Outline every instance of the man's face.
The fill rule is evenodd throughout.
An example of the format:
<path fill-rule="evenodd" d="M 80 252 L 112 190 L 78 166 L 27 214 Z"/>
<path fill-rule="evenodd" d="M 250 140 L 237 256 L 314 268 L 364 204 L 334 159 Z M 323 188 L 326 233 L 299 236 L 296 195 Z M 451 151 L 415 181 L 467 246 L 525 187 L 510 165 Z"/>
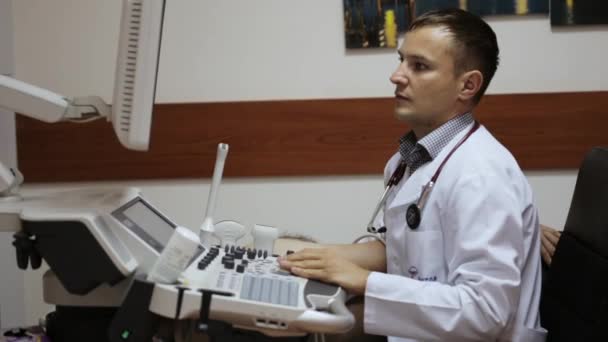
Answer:
<path fill-rule="evenodd" d="M 390 79 L 396 86 L 395 94 L 396 100 L 396 107 L 395 114 L 397 118 L 410 124 L 427 125 L 442 121 L 454 114 L 461 84 L 455 73 L 452 39 L 449 32 L 440 26 L 433 26 L 429 27 L 423 27 L 407 33 L 403 44 L 399 50 L 399 54 L 401 58 L 401 63 Z"/>

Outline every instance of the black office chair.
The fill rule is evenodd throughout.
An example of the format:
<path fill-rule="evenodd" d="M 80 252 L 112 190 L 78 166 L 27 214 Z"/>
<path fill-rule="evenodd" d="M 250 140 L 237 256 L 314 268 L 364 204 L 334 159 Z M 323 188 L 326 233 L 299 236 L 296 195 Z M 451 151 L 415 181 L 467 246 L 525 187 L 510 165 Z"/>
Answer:
<path fill-rule="evenodd" d="M 549 332 L 547 342 L 570 341 L 608 341 L 608 148 L 593 148 L 585 157 L 579 172 L 567 220 L 549 269 L 544 280 L 541 304 L 541 323 Z"/>

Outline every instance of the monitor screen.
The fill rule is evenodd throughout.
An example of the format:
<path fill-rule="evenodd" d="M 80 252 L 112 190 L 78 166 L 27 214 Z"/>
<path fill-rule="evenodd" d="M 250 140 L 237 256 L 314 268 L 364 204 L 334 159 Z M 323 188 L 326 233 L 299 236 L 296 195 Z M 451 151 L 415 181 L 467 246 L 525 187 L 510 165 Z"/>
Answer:
<path fill-rule="evenodd" d="M 116 135 L 123 146 L 129 149 L 145 151 L 149 149 L 150 134 L 160 51 L 165 4 L 165 0 L 123 0 L 123 6 L 116 69 L 111 119 Z"/>
<path fill-rule="evenodd" d="M 143 241 L 160 253 L 169 240 L 174 231 L 176 225 L 156 210 L 140 197 L 126 204 L 112 212 L 112 216 L 133 233 L 139 237 Z"/>
<path fill-rule="evenodd" d="M 50 123 L 68 120 L 77 122 L 104 117 L 108 117 L 121 144 L 128 149 L 146 151 L 149 147 L 153 108 L 154 104 L 164 16 L 165 0 L 123 0 L 123 5 L 114 83 L 113 99 L 111 108 L 100 98 L 96 96 L 77 97 L 72 99 L 39 87 L 0 74 L 0 108 L 19 113 Z"/>

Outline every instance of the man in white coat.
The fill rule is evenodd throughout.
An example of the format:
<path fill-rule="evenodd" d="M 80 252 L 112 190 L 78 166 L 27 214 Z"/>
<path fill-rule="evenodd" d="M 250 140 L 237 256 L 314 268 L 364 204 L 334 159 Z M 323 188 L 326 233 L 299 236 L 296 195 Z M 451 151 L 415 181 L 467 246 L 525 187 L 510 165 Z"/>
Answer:
<path fill-rule="evenodd" d="M 385 244 L 381 241 L 349 245 L 336 245 L 318 249 L 305 249 L 281 259 L 281 266 L 297 275 L 338 284 L 353 294 L 364 295 L 363 325 L 366 333 L 389 336 L 389 341 L 509 341 L 536 342 L 545 340 L 546 331 L 540 327 L 538 310 L 541 285 L 539 222 L 530 186 L 514 158 L 486 129 L 475 121 L 472 113 L 485 91 L 497 68 L 499 51 L 495 34 L 489 25 L 473 14 L 455 9 L 430 12 L 417 18 L 412 24 L 399 51 L 400 64 L 390 79 L 395 84 L 396 118 L 408 125 L 411 131 L 401 138 L 399 150 L 388 162 L 385 169 L 386 183 L 403 162 L 406 174 L 393 188 L 384 207 Z"/>

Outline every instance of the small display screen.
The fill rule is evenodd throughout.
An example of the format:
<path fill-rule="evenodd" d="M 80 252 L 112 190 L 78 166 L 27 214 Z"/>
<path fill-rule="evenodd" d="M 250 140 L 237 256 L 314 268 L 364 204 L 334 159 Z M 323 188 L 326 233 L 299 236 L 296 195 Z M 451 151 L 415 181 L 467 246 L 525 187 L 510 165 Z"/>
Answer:
<path fill-rule="evenodd" d="M 157 251 L 160 253 L 169 240 L 174 231 L 176 225 L 171 222 L 148 204 L 140 198 L 130 202 L 112 213 L 114 217 Z"/>
<path fill-rule="evenodd" d="M 124 215 L 151 235 L 151 237 L 161 243 L 166 244 L 173 233 L 173 227 L 157 214 L 141 202 L 139 201 L 128 208 L 124 211 Z"/>

